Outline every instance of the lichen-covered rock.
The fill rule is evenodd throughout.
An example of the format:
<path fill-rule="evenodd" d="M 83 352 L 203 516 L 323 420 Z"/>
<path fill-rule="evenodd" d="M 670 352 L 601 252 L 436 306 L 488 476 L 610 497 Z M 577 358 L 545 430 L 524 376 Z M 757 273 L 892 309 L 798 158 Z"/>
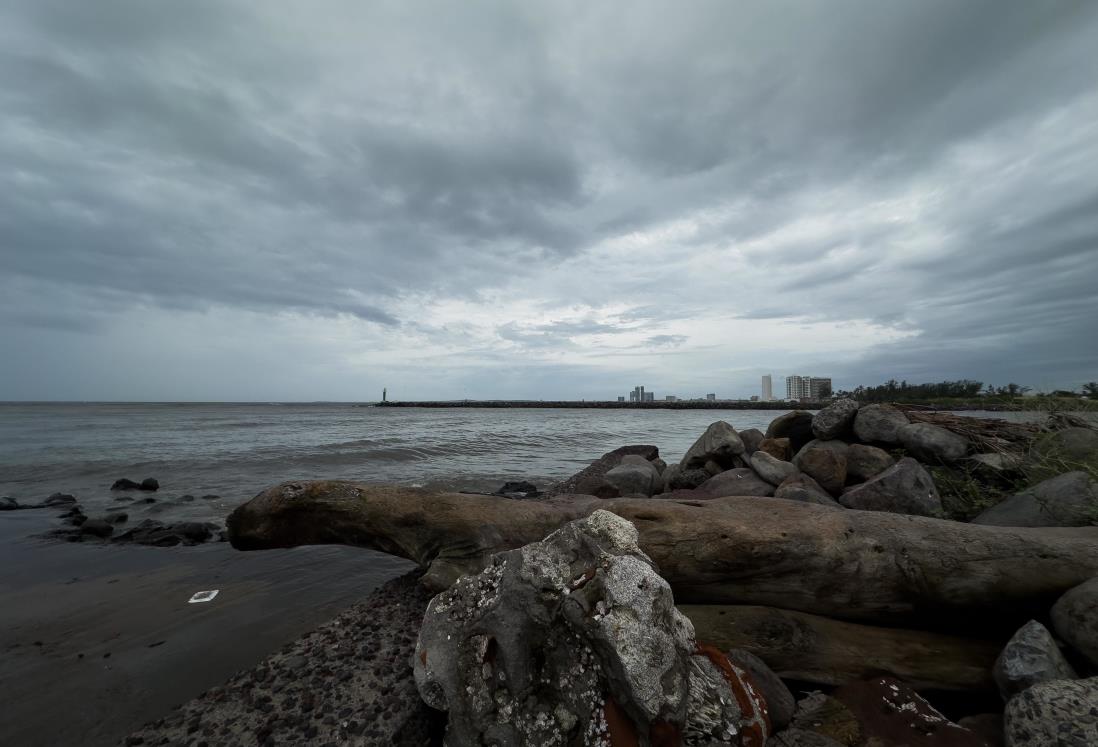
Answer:
<path fill-rule="evenodd" d="M 1073 679 L 1078 676 L 1064 657 L 1048 630 L 1039 622 L 1031 620 L 1018 630 L 1005 646 L 993 668 L 993 677 L 1004 700 L 1040 682 L 1062 679 Z"/>
<path fill-rule="evenodd" d="M 894 465 L 896 460 L 884 450 L 873 446 L 862 444 L 851 444 L 846 454 L 848 480 L 853 480 L 861 482 L 873 478 Z"/>
<path fill-rule="evenodd" d="M 897 464 L 864 483 L 848 488 L 839 498 L 839 502 L 846 507 L 861 510 L 878 511 L 927 516 L 940 516 L 942 512 L 941 499 L 931 476 L 917 461 L 909 457 L 899 459 Z"/>
<path fill-rule="evenodd" d="M 1098 577 L 1073 588 L 1061 596 L 1051 609 L 1051 618 L 1054 629 L 1059 636 L 1088 661 L 1091 666 L 1098 670 Z"/>
<path fill-rule="evenodd" d="M 814 440 L 804 446 L 793 459 L 793 464 L 803 472 L 811 477 L 831 495 L 839 495 L 846 481 L 847 469 L 847 453 L 849 446 L 844 442 L 836 440 L 832 441 Z"/>
<path fill-rule="evenodd" d="M 759 445 L 759 449 L 782 461 L 791 461 L 793 454 L 790 438 L 782 438 L 764 438 Z"/>
<path fill-rule="evenodd" d="M 727 469 L 733 466 L 734 456 L 744 453 L 745 447 L 739 435 L 731 425 L 724 421 L 718 421 L 711 424 L 706 430 L 688 450 L 680 462 L 680 466 L 684 469 L 699 467 L 704 467 L 706 463 L 712 461 Z"/>
<path fill-rule="evenodd" d="M 638 534 L 632 523 L 599 509 L 588 516 L 567 524 L 541 541 L 494 556 L 491 565 L 478 575 L 464 577 L 432 600 L 425 615 L 413 661 L 415 681 L 425 703 L 448 713 L 447 742 L 451 744 L 542 745 L 655 744 L 667 739 L 700 745 L 701 728 L 710 741 L 716 733 L 729 744 L 763 745 L 769 731 L 763 698 L 747 683 L 738 694 L 732 685 L 739 673 L 728 663 L 699 652 L 691 623 L 675 608 L 670 588 L 638 546 Z"/>
<path fill-rule="evenodd" d="M 913 456 L 927 463 L 951 463 L 963 459 L 967 453 L 970 445 L 967 439 L 945 428 L 927 423 L 909 423 L 897 429 L 897 436 L 901 445 Z"/>
<path fill-rule="evenodd" d="M 899 443 L 898 430 L 909 422 L 907 416 L 900 410 L 890 405 L 882 404 L 872 404 L 860 408 L 855 418 L 854 425 L 855 435 L 863 442 L 895 445 Z"/>
<path fill-rule="evenodd" d="M 1098 525 L 1098 482 L 1082 471 L 1072 471 L 1046 480 L 991 507 L 972 519 L 972 523 L 999 526 L 1039 527 L 1046 526 L 1077 526 Z"/>
<path fill-rule="evenodd" d="M 795 410 L 778 417 L 771 422 L 765 434 L 767 439 L 775 439 L 788 438 L 790 441 L 791 453 L 783 459 L 787 461 L 798 452 L 801 448 L 815 437 L 812 429 L 813 415 L 809 412 L 802 410 Z"/>
<path fill-rule="evenodd" d="M 756 451 L 751 457 L 751 466 L 757 475 L 770 484 L 777 486 L 790 477 L 798 473 L 797 467 L 789 462 L 778 460 L 768 453 L 763 451 Z"/>
<path fill-rule="evenodd" d="M 723 472 L 708 479 L 697 488 L 698 492 L 708 497 L 741 496 L 774 496 L 775 486 L 760 478 L 751 468 L 735 468 Z"/>
<path fill-rule="evenodd" d="M 1007 703 L 1004 715 L 1004 723 L 1007 747 L 1088 747 L 1098 744 L 1098 677 L 1080 680 L 1060 680 L 1038 684 L 1017 695 Z"/>
<path fill-rule="evenodd" d="M 796 703 L 794 696 L 786 685 L 763 660 L 754 654 L 744 649 L 730 649 L 726 653 L 729 662 L 747 672 L 756 688 L 760 691 L 767 704 L 772 731 L 781 731 L 791 722 Z"/>
<path fill-rule="evenodd" d="M 852 432 L 854 420 L 859 408 L 858 402 L 848 398 L 836 400 L 820 411 L 813 417 L 812 428 L 816 438 L 822 440 L 830 440 L 842 438 L 848 435 Z"/>
<path fill-rule="evenodd" d="M 840 504 L 825 491 L 815 480 L 803 473 L 798 473 L 788 478 L 780 484 L 774 494 L 776 498 L 798 501 L 841 508 Z"/>

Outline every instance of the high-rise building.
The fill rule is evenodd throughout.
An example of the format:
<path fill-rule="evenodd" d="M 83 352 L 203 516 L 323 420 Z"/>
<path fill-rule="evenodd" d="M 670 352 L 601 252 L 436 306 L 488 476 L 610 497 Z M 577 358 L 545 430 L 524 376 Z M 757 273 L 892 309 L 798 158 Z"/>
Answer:
<path fill-rule="evenodd" d="M 786 376 L 786 398 L 790 400 L 803 400 L 816 401 L 830 396 L 832 390 L 830 377 L 795 376 Z"/>
<path fill-rule="evenodd" d="M 766 401 L 768 402 L 773 400 L 772 385 L 772 378 L 770 374 L 762 376 L 761 391 L 761 401 Z"/>
<path fill-rule="evenodd" d="M 618 402 L 624 402 L 625 400 L 625 396 L 618 396 L 617 399 Z"/>
<path fill-rule="evenodd" d="M 714 393 L 710 393 L 706 394 L 706 400 L 709 401 L 715 401 L 716 399 L 716 394 Z"/>
<path fill-rule="evenodd" d="M 643 401 L 648 402 L 655 402 L 655 396 L 654 392 L 642 392 L 643 396 Z"/>

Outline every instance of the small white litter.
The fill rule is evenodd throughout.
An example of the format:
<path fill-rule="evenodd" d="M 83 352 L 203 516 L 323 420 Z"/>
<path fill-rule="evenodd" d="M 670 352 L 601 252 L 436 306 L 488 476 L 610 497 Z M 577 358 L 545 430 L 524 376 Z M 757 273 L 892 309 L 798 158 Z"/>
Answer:
<path fill-rule="evenodd" d="M 220 591 L 216 589 L 214 590 L 208 590 L 195 593 L 187 602 L 191 604 L 208 602 L 214 599 Z"/>

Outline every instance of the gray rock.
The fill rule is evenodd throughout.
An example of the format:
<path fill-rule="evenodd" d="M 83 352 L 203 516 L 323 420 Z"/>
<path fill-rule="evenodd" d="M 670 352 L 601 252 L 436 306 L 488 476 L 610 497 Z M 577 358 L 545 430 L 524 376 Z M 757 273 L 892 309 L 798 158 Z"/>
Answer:
<path fill-rule="evenodd" d="M 1086 472 L 1076 471 L 1063 474 L 1044 481 L 991 507 L 972 519 L 972 523 L 999 526 L 1018 526 L 1027 527 L 1058 526 L 1071 527 L 1098 524 L 1098 481 L 1092 480 Z"/>
<path fill-rule="evenodd" d="M 159 489 L 159 485 L 158 481 L 154 478 L 145 478 L 140 484 L 140 489 L 146 491 L 155 491 Z"/>
<path fill-rule="evenodd" d="M 1037 684 L 1011 699 L 1007 704 L 1004 715 L 1005 743 L 1010 747 L 1091 747 L 1098 744 L 1098 677 L 1080 680 L 1061 680 Z"/>
<path fill-rule="evenodd" d="M 782 482 L 775 492 L 774 497 L 787 500 L 793 500 L 838 508 L 841 508 L 840 504 L 833 498 L 812 478 L 802 473 L 798 473 Z"/>
<path fill-rule="evenodd" d="M 1021 455 L 1008 452 L 994 452 L 971 455 L 968 462 L 974 469 L 986 475 L 999 475 L 1017 471 L 1022 465 L 1023 461 Z"/>
<path fill-rule="evenodd" d="M 926 423 L 909 423 L 898 429 L 897 436 L 901 444 L 912 456 L 929 463 L 952 463 L 964 458 L 969 448 L 968 440 L 959 435 L 939 426 Z"/>
<path fill-rule="evenodd" d="M 1062 679 L 1074 679 L 1078 676 L 1064 657 L 1048 630 L 1038 622 L 1031 620 L 1018 630 L 1008 642 L 994 664 L 992 674 L 1000 693 L 1005 701 L 1020 692 L 1038 683 Z"/>
<path fill-rule="evenodd" d="M 770 423 L 765 435 L 767 439 L 775 439 L 786 438 L 790 439 L 791 457 L 797 453 L 801 448 L 815 437 L 812 428 L 813 415 L 809 412 L 802 410 L 794 410 L 777 418 Z"/>
<path fill-rule="evenodd" d="M 857 438 L 864 442 L 894 445 L 899 443 L 898 432 L 901 427 L 909 423 L 905 414 L 893 406 L 881 404 L 872 404 L 860 408 L 855 418 L 854 425 L 854 431 Z"/>
<path fill-rule="evenodd" d="M 662 475 L 668 465 L 662 458 L 657 458 L 653 460 L 652 459 L 651 464 L 656 467 L 657 471 Z"/>
<path fill-rule="evenodd" d="M 713 476 L 717 475 L 731 467 L 732 466 L 726 467 L 713 460 L 707 460 L 702 468 L 708 475 Z"/>
<path fill-rule="evenodd" d="M 430 602 L 421 627 L 413 661 L 415 683 L 423 700 L 431 707 L 448 712 L 446 743 L 508 745 L 594 743 L 606 735 L 599 725 L 611 721 L 632 732 L 647 735 L 658 721 L 680 731 L 686 740 L 698 740 L 701 725 L 713 734 L 734 735 L 753 727 L 752 715 L 742 711 L 730 684 L 708 658 L 697 654 L 692 624 L 675 607 L 670 588 L 637 545 L 638 533 L 630 522 L 601 509 L 550 534 L 546 539 L 496 556 L 482 573 L 462 578 Z"/>
<path fill-rule="evenodd" d="M 750 428 L 738 433 L 745 447 L 745 455 L 749 456 L 759 449 L 760 445 L 765 438 L 765 434 L 761 431 L 755 428 Z"/>
<path fill-rule="evenodd" d="M 708 497 L 743 496 L 774 496 L 775 486 L 762 479 L 750 468 L 736 468 L 728 470 L 710 478 L 700 485 L 696 490 Z"/>
<path fill-rule="evenodd" d="M 128 514 L 124 512 L 113 512 L 107 514 L 102 517 L 104 521 L 114 525 L 125 523 L 128 521 Z"/>
<path fill-rule="evenodd" d="M 839 498 L 839 502 L 846 507 L 859 510 L 882 511 L 927 516 L 940 516 L 942 512 L 941 498 L 929 473 L 913 458 L 903 457 L 893 466 L 866 482 L 847 489 Z"/>
<path fill-rule="evenodd" d="M 847 462 L 847 477 L 856 481 L 863 481 L 873 478 L 894 465 L 896 460 L 887 452 L 877 447 L 861 444 L 851 444 L 846 454 Z"/>
<path fill-rule="evenodd" d="M 628 445 L 608 452 L 579 472 L 564 480 L 549 487 L 544 494 L 548 498 L 564 494 L 585 494 L 594 495 L 597 488 L 604 483 L 604 476 L 611 469 L 619 464 L 625 455 L 639 455 L 651 460 L 659 458 L 659 449 L 653 445 Z M 217 499 L 217 496 L 201 496 L 205 500 Z"/>
<path fill-rule="evenodd" d="M 800 470 L 811 477 L 831 495 L 838 495 L 845 484 L 847 472 L 847 453 L 850 447 L 844 442 L 836 440 L 829 441 L 813 440 L 804 446 L 793 459 L 793 464 Z"/>
<path fill-rule="evenodd" d="M 120 478 L 113 483 L 110 489 L 113 490 L 137 490 L 141 489 L 141 483 L 136 482 L 127 478 Z"/>
<path fill-rule="evenodd" d="M 80 526 L 80 530 L 82 534 L 90 535 L 102 538 L 108 537 L 112 534 L 114 527 L 111 523 L 101 518 L 86 519 Z"/>
<path fill-rule="evenodd" d="M 164 547 L 182 544 L 187 545 L 197 544 L 213 539 L 215 531 L 221 529 L 216 524 L 196 522 L 181 522 L 170 525 L 151 519 L 146 519 L 136 526 L 112 537 L 111 541 L 117 543 L 130 543 Z"/>
<path fill-rule="evenodd" d="M 76 499 L 72 494 L 54 493 L 47 498 L 41 505 L 45 507 L 51 507 L 71 505 L 76 503 Z"/>
<path fill-rule="evenodd" d="M 632 455 L 623 458 L 621 463 L 607 472 L 605 476 L 605 481 L 614 491 L 600 489 L 596 494 L 602 497 L 614 497 L 635 494 L 650 496 L 662 489 L 662 479 L 656 467 L 649 461 L 640 456 Z"/>
<path fill-rule="evenodd" d="M 959 718 L 956 724 L 972 732 L 984 740 L 987 747 L 1002 747 L 1005 743 L 1005 737 L 1003 725 L 1003 715 L 999 713 L 984 713 Z"/>
<path fill-rule="evenodd" d="M 773 735 L 766 743 L 766 747 L 844 747 L 844 744 L 816 732 L 797 727 L 792 727 Z"/>
<path fill-rule="evenodd" d="M 813 417 L 812 428 L 816 438 L 822 440 L 832 440 L 846 437 L 852 433 L 854 420 L 860 406 L 854 399 L 844 398 L 836 400 L 820 411 Z"/>
<path fill-rule="evenodd" d="M 21 508 L 17 501 L 10 497 L 5 496 L 0 498 L 0 510 L 17 510 Z"/>
<path fill-rule="evenodd" d="M 711 478 L 711 474 L 700 468 L 683 469 L 677 464 L 671 464 L 664 472 L 664 492 L 670 492 L 674 490 L 693 489 L 701 485 Z"/>
<path fill-rule="evenodd" d="M 754 654 L 744 649 L 732 649 L 726 652 L 729 661 L 747 672 L 766 700 L 773 730 L 780 731 L 790 724 L 797 701 L 787 686 L 770 668 L 764 661 Z"/>
<path fill-rule="evenodd" d="M 798 473 L 797 467 L 791 463 L 779 460 L 764 451 L 756 451 L 751 457 L 751 468 L 765 481 L 775 486 L 780 485 L 783 481 Z"/>
<path fill-rule="evenodd" d="M 715 462 L 726 468 L 731 467 L 735 456 L 744 452 L 745 448 L 741 439 L 733 427 L 725 421 L 718 421 L 711 424 L 706 430 L 688 450 L 681 460 L 679 465 L 684 469 L 702 467 L 709 461 Z"/>
<path fill-rule="evenodd" d="M 1032 455 L 1039 458 L 1050 456 L 1077 461 L 1090 461 L 1098 459 L 1098 431 L 1089 428 L 1079 427 L 1071 427 L 1042 436 L 1034 441 L 1031 451 Z"/>
<path fill-rule="evenodd" d="M 759 445 L 759 449 L 768 453 L 781 461 L 791 461 L 793 453 L 791 442 L 789 438 L 764 438 Z"/>
<path fill-rule="evenodd" d="M 1098 670 L 1098 577 L 1073 588 L 1061 596 L 1051 609 L 1052 625 L 1058 636 L 1066 642 L 1085 659 L 1091 667 Z"/>

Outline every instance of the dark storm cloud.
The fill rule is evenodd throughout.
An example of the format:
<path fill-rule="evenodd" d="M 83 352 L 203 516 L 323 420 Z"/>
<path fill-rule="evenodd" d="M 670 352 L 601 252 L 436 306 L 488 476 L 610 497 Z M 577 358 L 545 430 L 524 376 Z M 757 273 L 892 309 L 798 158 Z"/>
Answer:
<path fill-rule="evenodd" d="M 845 362 L 787 353 L 789 365 L 818 361 L 853 378 L 989 374 L 1012 367 L 1018 379 L 1046 365 L 1066 384 L 1098 366 L 1098 348 L 1079 339 L 1098 311 L 1098 196 L 1093 116 L 1098 110 L 1098 6 L 1081 2 L 708 3 L 674 6 L 447 4 L 263 3 L 14 0 L 0 14 L 0 328 L 49 347 L 53 333 L 95 335 L 131 309 L 205 312 L 210 309 L 357 319 L 425 341 L 466 341 L 468 353 L 487 365 L 497 360 L 490 341 L 549 352 L 577 350 L 604 336 L 636 332 L 636 350 L 674 347 L 685 358 L 700 339 L 665 327 L 705 315 L 746 324 L 796 320 L 878 324 L 912 336 Z M 531 316 L 439 324 L 420 317 L 417 303 L 457 300 L 490 308 L 513 287 L 530 296 Z M 640 263 L 623 254 L 592 283 L 584 260 L 629 236 L 665 248 Z M 612 312 L 553 314 L 554 310 L 609 306 Z M 681 268 L 709 251 L 713 266 Z M 664 241 L 666 225 L 687 227 Z M 572 262 L 582 276 L 557 275 Z"/>

